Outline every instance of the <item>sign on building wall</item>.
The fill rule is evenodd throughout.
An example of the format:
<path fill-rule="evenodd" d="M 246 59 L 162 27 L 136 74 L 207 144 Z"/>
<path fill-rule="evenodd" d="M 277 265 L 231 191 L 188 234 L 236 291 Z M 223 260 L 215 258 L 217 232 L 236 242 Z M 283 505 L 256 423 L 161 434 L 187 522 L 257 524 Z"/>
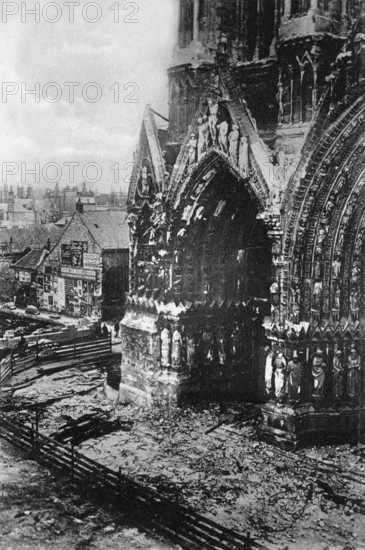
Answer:
<path fill-rule="evenodd" d="M 85 269 L 99 269 L 100 265 L 100 258 L 99 254 L 91 253 L 84 253 L 83 256 L 83 265 Z"/>
<path fill-rule="evenodd" d="M 83 280 L 81 279 L 95 281 L 96 279 L 96 270 L 79 269 L 63 267 L 61 267 L 61 276 L 64 277 L 71 277 L 73 278 Z"/>
<path fill-rule="evenodd" d="M 58 277 L 57 282 L 57 302 L 58 306 L 61 310 L 65 309 L 66 304 L 65 295 L 65 279 Z"/>

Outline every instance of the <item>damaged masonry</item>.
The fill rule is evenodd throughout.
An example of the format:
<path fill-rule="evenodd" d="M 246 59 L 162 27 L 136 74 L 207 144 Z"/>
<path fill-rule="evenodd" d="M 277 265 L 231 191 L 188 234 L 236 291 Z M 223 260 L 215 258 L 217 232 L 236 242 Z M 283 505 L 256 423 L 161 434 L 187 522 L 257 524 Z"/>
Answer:
<path fill-rule="evenodd" d="M 181 0 L 178 38 L 169 72 L 169 129 L 157 129 L 158 114 L 148 105 L 144 116 L 128 200 L 131 235 L 130 266 L 130 296 L 122 326 L 121 400 L 148 406 L 176 406 L 208 396 L 223 400 L 234 398 L 262 403 L 261 437 L 293 449 L 317 441 L 357 441 L 364 418 L 364 230 L 363 133 L 365 121 L 365 105 L 363 100 L 365 15 L 362 1 L 202 1 Z"/>

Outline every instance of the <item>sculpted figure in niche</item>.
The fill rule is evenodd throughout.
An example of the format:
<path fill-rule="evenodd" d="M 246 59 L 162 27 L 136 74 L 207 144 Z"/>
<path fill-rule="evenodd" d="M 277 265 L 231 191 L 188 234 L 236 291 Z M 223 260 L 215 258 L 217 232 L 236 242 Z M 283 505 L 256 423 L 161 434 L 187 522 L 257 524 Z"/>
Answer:
<path fill-rule="evenodd" d="M 187 339 L 186 343 L 187 347 L 187 364 L 190 370 L 193 368 L 195 361 L 195 339 L 193 334 L 192 333 L 187 335 Z"/>
<path fill-rule="evenodd" d="M 208 328 L 203 332 L 202 340 L 203 339 L 204 360 L 204 364 L 207 365 L 211 365 L 214 361 L 215 356 L 214 351 L 214 336 L 212 332 L 211 331 L 210 327 L 206 327 Z"/>
<path fill-rule="evenodd" d="M 133 236 L 136 234 L 137 230 L 137 224 L 138 218 L 136 214 L 132 213 L 128 215 L 127 222 L 129 226 L 132 237 Z"/>
<path fill-rule="evenodd" d="M 224 153 L 228 154 L 228 149 L 229 145 L 228 141 L 229 127 L 229 123 L 227 120 L 223 120 L 218 126 L 219 130 L 218 143 L 220 148 Z"/>
<path fill-rule="evenodd" d="M 361 271 L 358 265 L 354 264 L 351 271 L 351 282 L 354 283 L 358 283 L 359 281 Z"/>
<path fill-rule="evenodd" d="M 195 133 L 192 133 L 188 145 L 188 153 L 189 165 L 192 165 L 196 163 L 197 145 L 198 142 Z"/>
<path fill-rule="evenodd" d="M 339 398 L 343 398 L 343 382 L 344 370 L 342 354 L 341 350 L 337 350 L 333 359 L 333 391 L 334 397 Z"/>
<path fill-rule="evenodd" d="M 236 358 L 240 356 L 241 354 L 242 347 L 241 332 L 237 322 L 236 324 L 231 335 L 232 349 L 232 356 Z"/>
<path fill-rule="evenodd" d="M 337 244 L 336 248 L 336 252 L 341 253 L 344 242 L 345 234 L 345 229 L 342 227 L 341 227 L 339 232 Z"/>
<path fill-rule="evenodd" d="M 204 116 L 198 119 L 198 159 L 200 159 L 203 154 L 208 150 L 209 146 L 209 137 L 210 139 L 209 126 L 208 118 L 205 114 Z"/>
<path fill-rule="evenodd" d="M 278 306 L 279 304 L 279 286 L 277 282 L 277 280 L 274 280 L 271 285 L 270 288 L 271 303 L 275 306 Z"/>
<path fill-rule="evenodd" d="M 232 129 L 232 130 L 229 135 L 229 155 L 234 163 L 235 164 L 239 163 L 238 162 L 238 158 L 240 142 L 240 135 L 239 128 L 237 124 L 233 124 Z"/>
<path fill-rule="evenodd" d="M 350 354 L 348 358 L 347 366 L 348 370 L 347 381 L 347 392 L 349 397 L 353 398 L 359 394 L 360 384 L 361 359 L 355 348 L 352 348 Z"/>
<path fill-rule="evenodd" d="M 294 351 L 292 360 L 288 363 L 287 370 L 288 392 L 289 399 L 294 401 L 298 400 L 300 395 L 301 389 L 302 367 L 301 362 L 300 362 L 296 351 Z"/>
<path fill-rule="evenodd" d="M 315 354 L 313 358 L 312 365 L 312 374 L 314 386 L 314 395 L 318 396 L 322 396 L 324 387 L 326 362 L 324 362 L 323 355 L 323 350 L 318 349 Z"/>
<path fill-rule="evenodd" d="M 224 330 L 220 328 L 217 335 L 218 352 L 218 356 L 219 364 L 223 366 L 226 362 L 226 340 Z"/>
<path fill-rule="evenodd" d="M 350 306 L 351 316 L 353 321 L 357 321 L 359 317 L 359 296 L 358 292 L 354 290 L 354 291 L 351 292 L 350 299 Z"/>
<path fill-rule="evenodd" d="M 218 131 L 217 127 L 218 121 L 218 111 L 219 107 L 218 103 L 211 98 L 208 98 L 208 117 L 210 134 L 213 146 L 216 146 L 218 142 Z"/>
<path fill-rule="evenodd" d="M 341 290 L 339 286 L 338 285 L 335 287 L 334 296 L 334 303 L 333 301 L 334 309 L 337 311 L 341 310 L 340 309 L 341 294 Z"/>
<path fill-rule="evenodd" d="M 285 395 L 286 370 L 287 363 L 285 358 L 282 352 L 279 352 L 276 357 L 274 361 L 275 373 L 275 395 L 278 400 L 284 399 Z"/>
<path fill-rule="evenodd" d="M 164 328 L 162 332 L 160 337 L 161 341 L 161 367 L 165 367 L 166 368 L 170 367 L 170 356 L 171 340 L 171 336 L 170 331 L 166 328 Z"/>
<path fill-rule="evenodd" d="M 316 253 L 320 255 L 322 254 L 323 244 L 326 238 L 327 234 L 325 229 L 324 228 L 320 228 L 318 234 L 316 249 Z"/>
<path fill-rule="evenodd" d="M 300 320 L 300 309 L 301 295 L 301 291 L 299 285 L 294 283 L 292 286 L 291 290 L 292 298 L 292 322 L 295 324 L 299 324 Z"/>
<path fill-rule="evenodd" d="M 319 261 L 315 261 L 314 264 L 314 278 L 316 279 L 320 279 L 321 277 L 321 262 Z"/>
<path fill-rule="evenodd" d="M 320 309 L 321 304 L 322 290 L 322 282 L 316 282 L 314 285 L 313 292 L 313 296 L 312 294 L 313 300 L 313 305 L 314 309 Z"/>
<path fill-rule="evenodd" d="M 239 166 L 240 170 L 244 177 L 248 177 L 249 165 L 248 143 L 248 139 L 247 136 L 242 136 L 240 140 L 239 147 Z"/>
<path fill-rule="evenodd" d="M 177 327 L 176 327 L 173 333 L 172 340 L 172 351 L 171 355 L 172 363 L 173 367 L 179 367 L 181 364 L 182 339 L 181 333 L 179 331 Z"/>
<path fill-rule="evenodd" d="M 268 396 L 271 396 L 272 392 L 272 381 L 274 366 L 273 362 L 274 356 L 274 351 L 272 350 L 268 347 L 266 347 L 265 350 L 267 353 L 265 364 L 265 386 L 266 392 Z"/>
<path fill-rule="evenodd" d="M 341 266 L 341 262 L 337 259 L 335 259 L 332 264 L 332 272 L 333 278 L 339 278 L 340 276 Z"/>

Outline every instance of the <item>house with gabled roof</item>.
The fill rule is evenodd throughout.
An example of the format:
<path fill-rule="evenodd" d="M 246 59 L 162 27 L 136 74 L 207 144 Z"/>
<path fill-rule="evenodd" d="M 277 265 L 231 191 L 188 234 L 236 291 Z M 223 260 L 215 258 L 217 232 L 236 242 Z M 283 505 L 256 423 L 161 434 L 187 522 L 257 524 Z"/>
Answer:
<path fill-rule="evenodd" d="M 80 203 L 60 238 L 40 267 L 37 276 L 37 286 L 43 288 L 42 297 L 38 306 L 42 309 L 52 312 L 57 312 L 76 317 L 95 316 L 105 319 L 119 317 L 123 311 L 125 295 L 128 290 L 129 244 L 129 230 L 126 220 L 126 212 L 121 210 L 96 211 L 94 205 L 87 205 Z"/>

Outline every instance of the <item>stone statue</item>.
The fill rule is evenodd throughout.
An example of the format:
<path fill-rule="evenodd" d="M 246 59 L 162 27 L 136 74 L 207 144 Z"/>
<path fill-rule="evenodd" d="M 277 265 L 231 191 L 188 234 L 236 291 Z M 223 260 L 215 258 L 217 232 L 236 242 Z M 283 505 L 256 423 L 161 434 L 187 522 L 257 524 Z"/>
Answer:
<path fill-rule="evenodd" d="M 171 355 L 172 365 L 173 367 L 177 367 L 181 366 L 181 361 L 182 341 L 182 337 L 178 329 L 176 328 L 173 333 L 172 340 L 172 351 Z"/>
<path fill-rule="evenodd" d="M 202 340 L 203 340 L 204 359 L 204 363 L 205 365 L 209 365 L 213 363 L 215 358 L 214 349 L 214 336 L 209 327 L 203 332 Z"/>
<path fill-rule="evenodd" d="M 271 300 L 272 305 L 277 306 L 279 305 L 279 286 L 276 280 L 271 284 L 270 288 L 270 292 Z"/>
<path fill-rule="evenodd" d="M 313 308 L 319 310 L 321 305 L 322 287 L 322 282 L 316 282 L 314 285 L 312 297 L 313 297 Z"/>
<path fill-rule="evenodd" d="M 231 336 L 232 348 L 232 355 L 234 358 L 238 358 L 240 356 L 242 347 L 241 334 L 240 328 L 239 327 L 237 323 L 236 323 L 232 333 Z"/>
<path fill-rule="evenodd" d="M 349 397 L 353 398 L 359 395 L 360 385 L 361 356 L 357 352 L 355 348 L 352 348 L 349 356 L 347 366 L 348 370 L 347 379 L 347 392 Z"/>
<path fill-rule="evenodd" d="M 315 261 L 314 264 L 314 278 L 316 279 L 320 279 L 321 277 L 321 262 L 319 261 Z"/>
<path fill-rule="evenodd" d="M 239 128 L 237 124 L 233 124 L 232 129 L 232 130 L 229 135 L 229 155 L 234 163 L 234 164 L 238 165 L 238 158 L 240 142 L 240 135 Z"/>
<path fill-rule="evenodd" d="M 187 345 L 187 364 L 190 370 L 194 366 L 195 362 L 195 339 L 193 334 L 188 334 L 186 343 Z"/>
<path fill-rule="evenodd" d="M 228 150 L 229 144 L 228 142 L 229 124 L 227 120 L 223 120 L 218 126 L 219 131 L 218 138 L 218 143 L 220 148 L 224 153 L 228 154 Z"/>
<path fill-rule="evenodd" d="M 337 350 L 333 359 L 333 393 L 336 398 L 343 398 L 343 380 L 344 370 L 342 356 L 342 352 L 339 350 Z"/>
<path fill-rule="evenodd" d="M 339 286 L 338 285 L 335 287 L 334 296 L 334 301 L 333 306 L 336 311 L 339 311 L 340 309 L 341 294 L 341 290 Z"/>
<path fill-rule="evenodd" d="M 275 395 L 278 400 L 282 400 L 285 396 L 286 367 L 287 365 L 286 360 L 282 352 L 279 352 L 274 360 L 275 374 Z"/>
<path fill-rule="evenodd" d="M 205 114 L 204 116 L 198 119 L 198 161 L 204 153 L 208 150 L 209 146 L 209 137 L 210 139 L 209 126 L 208 118 Z"/>
<path fill-rule="evenodd" d="M 198 142 L 195 133 L 192 133 L 188 144 L 188 155 L 189 165 L 192 165 L 196 163 L 197 148 L 197 144 Z"/>
<path fill-rule="evenodd" d="M 325 370 L 326 364 L 323 358 L 323 350 L 318 349 L 315 354 L 313 358 L 312 365 L 312 373 L 314 384 L 314 395 L 319 396 L 323 395 L 325 375 Z"/>
<path fill-rule="evenodd" d="M 171 366 L 170 359 L 171 336 L 169 329 L 165 328 L 164 328 L 161 333 L 160 340 L 161 338 L 161 367 L 163 367 L 167 368 Z"/>
<path fill-rule="evenodd" d="M 208 118 L 210 134 L 213 146 L 217 145 L 218 139 L 217 140 L 218 134 L 217 126 L 218 122 L 218 112 L 219 106 L 217 102 L 215 102 L 212 98 L 208 98 Z"/>
<path fill-rule="evenodd" d="M 274 366 L 273 363 L 274 355 L 274 351 L 268 347 L 266 347 L 265 350 L 267 353 L 265 364 L 265 383 L 266 393 L 270 396 L 272 393 L 272 379 Z"/>
<path fill-rule="evenodd" d="M 138 218 L 136 214 L 132 213 L 130 214 L 129 214 L 127 218 L 127 222 L 129 226 L 132 237 L 136 234 L 137 230 L 137 224 Z"/>
<path fill-rule="evenodd" d="M 298 400 L 300 395 L 301 389 L 302 367 L 301 362 L 300 362 L 296 351 L 294 350 L 292 360 L 288 364 L 287 369 L 288 395 L 290 400 Z"/>
<path fill-rule="evenodd" d="M 226 344 L 225 337 L 223 329 L 219 329 L 217 336 L 218 352 L 219 365 L 224 365 L 226 362 Z"/>
<path fill-rule="evenodd" d="M 357 321 L 359 317 L 359 296 L 358 292 L 354 290 L 354 291 L 351 292 L 350 299 L 350 306 L 351 316 L 353 321 Z"/>
<path fill-rule="evenodd" d="M 248 139 L 246 136 L 242 136 L 240 140 L 239 147 L 239 166 L 240 170 L 244 177 L 248 177 L 249 165 L 248 143 Z"/>
<path fill-rule="evenodd" d="M 341 269 L 341 262 L 337 259 L 335 259 L 332 264 L 332 274 L 334 278 L 339 278 Z"/>

